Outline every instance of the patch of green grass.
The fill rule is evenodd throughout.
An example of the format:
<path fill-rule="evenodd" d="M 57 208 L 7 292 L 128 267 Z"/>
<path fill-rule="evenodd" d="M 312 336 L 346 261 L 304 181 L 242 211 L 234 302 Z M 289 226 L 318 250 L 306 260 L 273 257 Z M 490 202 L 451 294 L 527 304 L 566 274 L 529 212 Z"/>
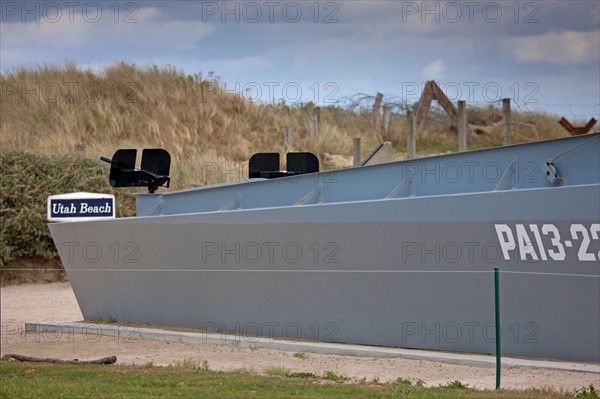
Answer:
<path fill-rule="evenodd" d="M 208 360 L 203 360 L 200 367 L 200 370 L 205 371 L 210 371 L 209 364 Z"/>
<path fill-rule="evenodd" d="M 425 382 L 421 380 L 420 379 L 415 382 L 414 383 L 407 379 L 402 378 L 398 378 L 391 384 L 394 384 L 402 386 L 412 386 L 420 388 L 422 388 L 426 386 Z"/>
<path fill-rule="evenodd" d="M 315 379 L 319 377 L 315 374 L 311 372 L 292 372 L 287 375 L 287 376 L 291 378 L 311 378 Z"/>
<path fill-rule="evenodd" d="M 309 357 L 308 356 L 306 353 L 302 352 L 295 352 L 293 355 L 293 357 L 301 359 L 305 359 Z"/>
<path fill-rule="evenodd" d="M 345 381 L 349 379 L 347 377 L 336 373 L 332 371 L 325 371 L 323 375 L 323 379 L 328 380 L 329 380 L 340 383 Z"/>
<path fill-rule="evenodd" d="M 458 380 L 454 380 L 456 381 L 449 382 L 445 387 L 449 389 L 458 389 L 462 390 L 469 389 L 468 386 L 468 384 L 464 384 L 460 381 Z"/>
<path fill-rule="evenodd" d="M 579 389 L 575 392 L 575 397 L 580 398 L 599 398 L 599 393 L 591 383 L 586 389 L 586 387 Z"/>
<path fill-rule="evenodd" d="M 274 366 L 264 369 L 264 373 L 267 375 L 272 376 L 286 377 L 289 375 L 290 371 L 286 368 L 282 366 Z"/>
<path fill-rule="evenodd" d="M 28 363 L 0 360 L 0 398 L 69 398 L 82 397 L 105 398 L 180 398 L 203 397 L 236 398 L 250 396 L 254 398 L 280 398 L 291 397 L 314 398 L 452 398 L 458 397 L 473 398 L 525 398 L 572 397 L 573 393 L 568 394 L 537 390 L 521 391 L 478 391 L 473 389 L 425 388 L 406 380 L 399 380 L 390 384 L 362 385 L 348 381 L 344 384 L 318 384 L 313 373 L 290 373 L 284 368 L 279 368 L 277 374 L 285 370 L 287 379 L 279 376 L 263 376 L 245 371 L 233 372 L 199 371 L 196 363 L 187 369 L 185 362 L 173 367 L 155 367 L 107 365 L 80 365 L 76 366 Z M 410 387 L 400 392 L 399 386 Z M 331 372 L 330 377 L 337 374 Z"/>
<path fill-rule="evenodd" d="M 264 373 L 271 376 L 274 376 L 290 378 L 311 378 L 315 379 L 319 377 L 311 372 L 293 372 L 285 367 L 279 366 L 272 366 L 274 367 L 269 367 L 264 370 Z"/>
<path fill-rule="evenodd" d="M 402 378 L 398 378 L 390 384 L 394 390 L 394 392 L 402 397 L 406 397 L 410 395 L 415 392 L 426 391 L 425 386 L 427 385 L 423 381 L 419 379 L 414 383 L 407 379 Z"/>

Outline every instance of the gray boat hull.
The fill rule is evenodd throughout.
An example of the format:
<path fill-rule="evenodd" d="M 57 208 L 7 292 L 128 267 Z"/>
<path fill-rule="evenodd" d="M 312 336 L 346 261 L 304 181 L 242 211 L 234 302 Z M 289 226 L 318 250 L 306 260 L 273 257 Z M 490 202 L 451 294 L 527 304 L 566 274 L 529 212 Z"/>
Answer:
<path fill-rule="evenodd" d="M 229 333 L 251 343 L 256 335 L 277 338 L 311 340 L 482 353 L 495 353 L 494 297 L 494 267 L 500 268 L 501 343 L 504 355 L 563 359 L 600 362 L 600 240 L 594 235 L 600 222 L 600 184 L 582 185 L 332 203 L 138 217 L 94 222 L 50 224 L 50 229 L 85 319 L 108 320 L 154 325 L 199 328 L 210 334 Z"/>

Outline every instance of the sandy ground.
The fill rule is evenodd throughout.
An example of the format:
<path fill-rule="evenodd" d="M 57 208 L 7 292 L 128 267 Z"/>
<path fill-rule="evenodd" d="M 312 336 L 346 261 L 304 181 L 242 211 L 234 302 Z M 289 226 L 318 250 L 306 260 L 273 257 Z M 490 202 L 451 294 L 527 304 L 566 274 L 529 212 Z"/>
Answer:
<path fill-rule="evenodd" d="M 493 389 L 495 385 L 495 368 L 467 366 L 420 360 L 371 358 L 313 354 L 307 353 L 305 359 L 294 357 L 292 352 L 255 348 L 240 348 L 227 345 L 170 343 L 150 340 L 130 339 L 93 335 L 24 333 L 24 322 L 63 321 L 79 321 L 82 317 L 69 283 L 45 284 L 1 287 L 2 354 L 8 353 L 42 357 L 82 360 L 116 355 L 120 364 L 145 364 L 152 363 L 158 367 L 191 361 L 200 365 L 206 360 L 211 370 L 229 370 L 246 369 L 260 374 L 265 368 L 279 366 L 295 371 L 304 371 L 319 374 L 329 370 L 356 380 L 364 379 L 371 381 L 376 378 L 381 382 L 390 382 L 400 377 L 415 381 L 420 379 L 430 386 L 444 385 L 451 381 L 458 380 L 478 389 Z M 502 387 L 517 389 L 552 387 L 562 391 L 572 391 L 592 384 L 600 388 L 600 373 L 567 372 L 539 369 L 502 368 Z"/>

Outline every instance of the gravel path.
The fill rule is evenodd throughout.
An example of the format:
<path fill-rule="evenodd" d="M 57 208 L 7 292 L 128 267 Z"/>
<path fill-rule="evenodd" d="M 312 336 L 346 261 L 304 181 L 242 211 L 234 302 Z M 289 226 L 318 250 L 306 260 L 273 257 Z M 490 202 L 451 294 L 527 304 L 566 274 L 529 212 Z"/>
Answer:
<path fill-rule="evenodd" d="M 368 382 L 377 379 L 381 382 L 390 382 L 400 377 L 415 381 L 420 379 L 430 386 L 444 385 L 451 381 L 458 380 L 478 389 L 493 389 L 495 385 L 495 369 L 491 367 L 466 366 L 421 360 L 372 358 L 315 354 L 307 353 L 304 358 L 294 357 L 292 352 L 255 348 L 240 348 L 227 345 L 170 343 L 158 341 L 120 338 L 109 336 L 70 334 L 24 333 L 24 322 L 65 321 L 74 321 L 83 319 L 69 283 L 51 283 L 47 284 L 30 284 L 2 287 L 2 353 L 13 353 L 31 356 L 81 360 L 116 355 L 120 364 L 151 364 L 164 366 L 191 361 L 200 364 L 206 360 L 211 370 L 231 370 L 244 369 L 260 373 L 266 368 L 279 366 L 295 371 L 304 371 L 319 374 L 329 370 L 356 380 L 365 378 Z M 557 390 L 569 392 L 593 384 L 596 388 L 600 387 L 600 374 L 537 369 L 502 368 L 502 387 L 518 389 L 551 387 Z"/>

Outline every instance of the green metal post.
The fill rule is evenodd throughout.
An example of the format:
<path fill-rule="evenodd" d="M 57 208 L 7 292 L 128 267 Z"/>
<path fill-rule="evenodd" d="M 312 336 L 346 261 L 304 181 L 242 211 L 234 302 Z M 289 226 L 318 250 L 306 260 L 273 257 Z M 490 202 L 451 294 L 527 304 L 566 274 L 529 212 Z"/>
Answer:
<path fill-rule="evenodd" d="M 496 387 L 497 391 L 500 387 L 501 375 L 501 353 L 500 318 L 499 288 L 499 269 L 494 267 L 495 305 L 495 319 L 496 341 Z"/>

